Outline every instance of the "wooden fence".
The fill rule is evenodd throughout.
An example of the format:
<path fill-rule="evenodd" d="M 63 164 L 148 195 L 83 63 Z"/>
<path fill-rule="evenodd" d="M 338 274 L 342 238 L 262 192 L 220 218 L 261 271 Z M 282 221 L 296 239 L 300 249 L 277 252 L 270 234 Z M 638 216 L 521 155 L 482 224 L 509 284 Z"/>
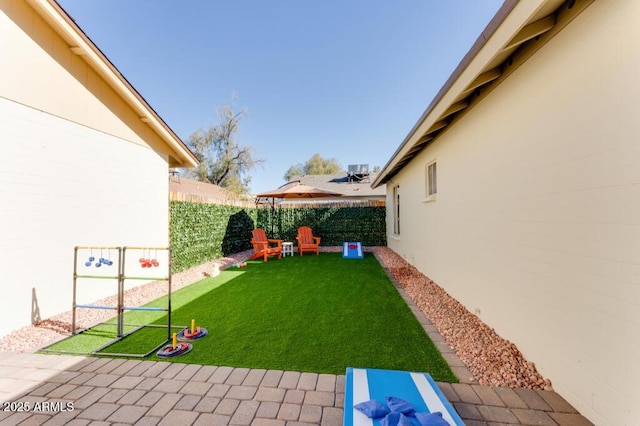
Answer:
<path fill-rule="evenodd" d="M 253 200 L 237 199 L 220 198 L 177 192 L 169 191 L 169 200 L 171 201 L 186 202 L 204 204 L 208 204 L 225 205 L 249 208 L 256 208 L 256 204 Z"/>
<path fill-rule="evenodd" d="M 283 203 L 276 201 L 275 208 L 321 208 L 334 207 L 338 208 L 345 207 L 382 207 L 386 204 L 384 200 L 359 200 L 349 199 L 345 200 L 335 199 L 328 200 L 320 199 L 311 200 L 305 199 L 289 199 Z M 271 200 L 261 199 L 262 200 L 259 204 L 253 199 L 239 199 L 219 198 L 180 192 L 169 191 L 169 201 L 189 202 L 194 203 L 224 205 L 234 206 L 248 208 L 272 208 Z"/>

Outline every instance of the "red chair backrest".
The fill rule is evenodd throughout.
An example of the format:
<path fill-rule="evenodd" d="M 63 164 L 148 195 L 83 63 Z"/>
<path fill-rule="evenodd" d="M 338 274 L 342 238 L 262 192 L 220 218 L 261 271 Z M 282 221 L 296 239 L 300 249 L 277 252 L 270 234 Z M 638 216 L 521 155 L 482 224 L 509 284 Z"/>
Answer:
<path fill-rule="evenodd" d="M 258 241 L 267 241 L 267 237 L 265 231 L 262 229 L 257 228 L 252 231 L 253 240 Z"/>
<path fill-rule="evenodd" d="M 314 241 L 312 231 L 310 227 L 300 227 L 299 229 L 298 227 L 298 232 L 299 242 L 303 244 L 314 244 Z"/>

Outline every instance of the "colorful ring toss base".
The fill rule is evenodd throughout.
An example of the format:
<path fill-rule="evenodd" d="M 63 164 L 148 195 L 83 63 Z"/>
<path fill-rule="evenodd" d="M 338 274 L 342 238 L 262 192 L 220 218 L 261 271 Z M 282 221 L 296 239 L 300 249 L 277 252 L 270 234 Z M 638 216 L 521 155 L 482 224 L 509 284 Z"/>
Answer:
<path fill-rule="evenodd" d="M 198 326 L 195 328 L 193 333 L 191 333 L 190 329 L 186 328 L 177 333 L 177 339 L 182 342 L 196 340 L 206 336 L 208 333 L 207 329 Z"/>
<path fill-rule="evenodd" d="M 173 344 L 167 345 L 158 351 L 156 355 L 162 358 L 169 358 L 178 356 L 183 355 L 189 352 L 194 347 L 190 343 L 184 342 L 179 342 L 174 349 Z"/>

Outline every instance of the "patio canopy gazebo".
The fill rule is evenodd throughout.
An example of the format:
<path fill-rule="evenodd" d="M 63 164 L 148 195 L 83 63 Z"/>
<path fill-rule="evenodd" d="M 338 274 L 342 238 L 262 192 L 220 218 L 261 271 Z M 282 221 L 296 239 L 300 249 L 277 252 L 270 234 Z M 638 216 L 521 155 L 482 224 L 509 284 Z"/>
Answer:
<path fill-rule="evenodd" d="M 272 219 L 275 209 L 275 199 L 309 199 L 333 197 L 339 197 L 343 194 L 323 190 L 318 188 L 302 184 L 298 181 L 292 181 L 276 189 L 264 192 L 256 195 L 256 203 L 258 203 L 261 198 L 271 199 Z M 273 219 L 271 221 L 271 234 L 273 234 Z"/>

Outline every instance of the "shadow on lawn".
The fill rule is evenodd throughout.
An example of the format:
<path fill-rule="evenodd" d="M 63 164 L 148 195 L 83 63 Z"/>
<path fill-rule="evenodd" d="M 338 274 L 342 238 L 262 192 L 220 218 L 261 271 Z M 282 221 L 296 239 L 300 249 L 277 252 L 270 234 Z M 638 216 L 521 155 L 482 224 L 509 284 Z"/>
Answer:
<path fill-rule="evenodd" d="M 322 253 L 318 256 L 295 256 L 267 262 L 249 261 L 244 269 L 232 268 L 222 271 L 220 275 L 204 279 L 174 293 L 172 297 L 172 326 L 188 326 L 194 318 L 197 325 L 208 329 L 208 336 L 193 342 L 193 350 L 183 356 L 161 360 L 197 364 L 337 374 L 344 374 L 347 366 L 429 372 L 437 381 L 456 382 L 455 376 L 373 255 L 368 252 L 362 260 L 343 259 L 341 253 Z M 109 347 L 107 351 L 113 353 L 140 353 L 141 349 L 150 348 L 167 336 L 166 329 L 144 328 Z M 140 323 L 139 312 L 130 312 L 126 320 Z M 161 298 L 146 306 L 166 306 L 166 298 Z M 157 316 L 152 322 L 166 325 L 166 317 Z M 154 354 L 149 360 L 159 360 Z"/>
<path fill-rule="evenodd" d="M 125 354 L 134 354 L 145 353 L 152 348 L 167 340 L 168 335 L 190 324 L 189 322 L 176 322 L 174 313 L 190 303 L 196 303 L 202 295 L 240 276 L 244 272 L 235 268 L 215 277 L 204 279 L 172 293 L 172 317 L 171 332 L 167 330 L 167 318 L 166 311 L 156 311 L 134 310 L 125 312 L 123 317 L 125 336 L 117 342 L 117 318 L 114 317 L 84 330 L 78 334 L 70 336 L 62 340 L 41 349 L 42 353 L 56 353 L 86 355 L 92 354 L 100 348 L 104 346 L 103 352 Z M 167 308 L 167 296 L 163 296 L 144 305 L 144 307 Z M 164 327 L 152 328 L 142 328 L 136 331 L 138 327 L 147 324 L 164 325 Z M 134 330 L 134 334 L 127 334 Z"/>
<path fill-rule="evenodd" d="M 373 255 L 368 252 L 363 260 L 343 259 L 340 253 L 322 253 L 318 256 L 295 256 L 267 262 L 250 261 L 245 269 L 226 269 L 220 276 L 206 279 L 194 284 L 201 291 L 188 295 L 192 300 L 174 308 L 172 315 L 174 324 L 189 324 L 192 319 L 210 332 L 208 336 L 193 342 L 192 352 L 170 361 L 208 365 L 271 369 L 337 374 L 343 374 L 347 366 L 419 371 L 428 371 L 436 380 L 453 382 L 457 380 L 442 357 Z M 138 346 L 145 334 L 141 330 L 118 344 Z"/>

